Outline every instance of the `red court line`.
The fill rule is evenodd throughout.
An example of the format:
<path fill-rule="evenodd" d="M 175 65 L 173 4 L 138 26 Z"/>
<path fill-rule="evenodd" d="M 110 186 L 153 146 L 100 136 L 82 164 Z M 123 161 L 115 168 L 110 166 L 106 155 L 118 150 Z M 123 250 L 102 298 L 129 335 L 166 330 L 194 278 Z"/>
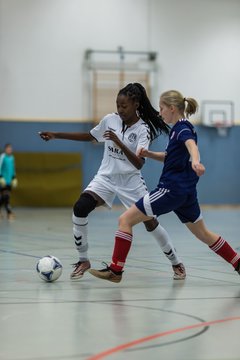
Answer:
<path fill-rule="evenodd" d="M 197 323 L 197 324 L 174 329 L 167 331 L 159 333 L 154 334 L 149 336 L 134 340 L 130 342 L 111 348 L 100 353 L 92 356 L 85 360 L 97 360 L 104 359 L 104 358 L 113 354 L 135 346 L 155 339 L 158 338 L 177 333 L 183 332 L 191 329 L 213 325 L 220 323 L 231 321 L 240 320 L 240 317 L 230 317 L 228 318 L 215 320 L 213 321 Z"/>

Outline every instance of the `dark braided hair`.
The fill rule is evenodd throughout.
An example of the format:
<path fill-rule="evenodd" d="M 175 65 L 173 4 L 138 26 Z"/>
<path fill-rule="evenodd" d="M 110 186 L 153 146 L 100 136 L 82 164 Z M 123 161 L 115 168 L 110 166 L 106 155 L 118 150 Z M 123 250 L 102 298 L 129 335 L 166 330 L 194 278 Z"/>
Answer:
<path fill-rule="evenodd" d="M 158 137 L 161 133 L 169 134 L 170 129 L 168 125 L 164 123 L 164 122 L 158 111 L 152 106 L 145 89 L 140 83 L 130 83 L 123 88 L 119 91 L 118 95 L 123 95 L 127 96 L 135 102 L 139 102 L 139 106 L 137 110 L 141 119 L 149 126 L 150 130 L 150 135 L 151 141 Z"/>

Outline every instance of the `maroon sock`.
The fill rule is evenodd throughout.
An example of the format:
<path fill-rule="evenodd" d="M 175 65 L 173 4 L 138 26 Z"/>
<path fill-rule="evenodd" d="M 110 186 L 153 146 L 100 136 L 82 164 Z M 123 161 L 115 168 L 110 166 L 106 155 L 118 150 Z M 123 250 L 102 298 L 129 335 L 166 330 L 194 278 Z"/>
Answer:
<path fill-rule="evenodd" d="M 221 237 L 219 237 L 219 238 L 213 245 L 209 246 L 211 250 L 212 250 L 219 255 L 229 263 L 235 268 L 237 267 L 239 259 L 240 259 L 240 254 L 237 253 L 228 243 L 228 242 Z"/>
<path fill-rule="evenodd" d="M 118 230 L 115 235 L 115 244 L 113 253 L 112 260 L 110 267 L 113 271 L 118 271 L 116 272 L 122 271 L 123 267 L 124 267 L 127 256 L 131 246 L 132 239 L 132 235 L 128 233 L 124 232 Z"/>

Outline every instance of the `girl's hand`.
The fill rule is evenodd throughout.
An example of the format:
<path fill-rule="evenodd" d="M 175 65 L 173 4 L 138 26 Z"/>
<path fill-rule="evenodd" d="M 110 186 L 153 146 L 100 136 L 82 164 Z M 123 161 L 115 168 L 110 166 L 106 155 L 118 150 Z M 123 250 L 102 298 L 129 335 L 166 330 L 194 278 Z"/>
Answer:
<path fill-rule="evenodd" d="M 140 157 L 148 157 L 149 153 L 149 151 L 148 150 L 144 148 L 141 148 L 137 150 L 137 154 L 136 155 Z"/>
<path fill-rule="evenodd" d="M 116 134 L 112 131 L 111 130 L 107 130 L 103 135 L 103 137 L 107 140 L 111 140 L 117 144 L 118 144 L 119 140 L 119 139 Z"/>
<path fill-rule="evenodd" d="M 199 177 L 203 175 L 205 173 L 205 169 L 204 165 L 198 162 L 196 163 L 192 163 L 192 168 Z"/>
<path fill-rule="evenodd" d="M 41 138 L 46 141 L 48 141 L 55 138 L 55 137 L 54 133 L 50 132 L 40 132 L 38 133 Z"/>

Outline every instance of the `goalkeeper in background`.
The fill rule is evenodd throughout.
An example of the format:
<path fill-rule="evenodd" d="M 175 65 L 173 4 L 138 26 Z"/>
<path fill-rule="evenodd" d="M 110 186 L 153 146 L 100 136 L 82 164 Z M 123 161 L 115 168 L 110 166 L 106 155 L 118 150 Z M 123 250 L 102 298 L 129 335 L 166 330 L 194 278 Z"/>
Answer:
<path fill-rule="evenodd" d="M 4 152 L 0 156 L 0 218 L 4 217 L 1 212 L 1 208 L 4 207 L 6 211 L 8 220 L 13 220 L 15 216 L 12 211 L 10 204 L 11 190 L 17 186 L 16 172 L 15 167 L 15 159 L 13 153 L 12 145 L 8 143 L 4 148 Z"/>

